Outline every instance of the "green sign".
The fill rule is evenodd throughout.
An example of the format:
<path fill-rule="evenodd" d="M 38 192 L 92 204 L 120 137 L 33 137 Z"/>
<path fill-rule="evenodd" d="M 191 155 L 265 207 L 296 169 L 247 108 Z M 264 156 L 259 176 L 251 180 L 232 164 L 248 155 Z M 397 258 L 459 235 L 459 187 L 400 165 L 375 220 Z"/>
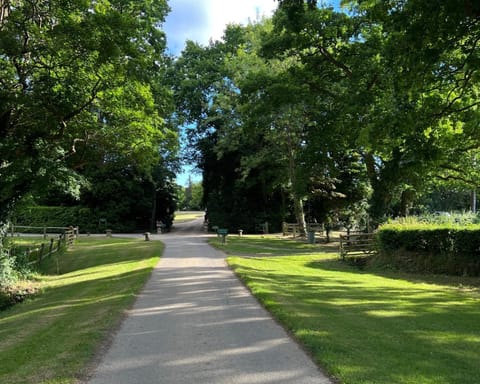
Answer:
<path fill-rule="evenodd" d="M 218 234 L 221 235 L 227 235 L 228 233 L 228 229 L 225 229 L 219 228 L 217 231 Z"/>

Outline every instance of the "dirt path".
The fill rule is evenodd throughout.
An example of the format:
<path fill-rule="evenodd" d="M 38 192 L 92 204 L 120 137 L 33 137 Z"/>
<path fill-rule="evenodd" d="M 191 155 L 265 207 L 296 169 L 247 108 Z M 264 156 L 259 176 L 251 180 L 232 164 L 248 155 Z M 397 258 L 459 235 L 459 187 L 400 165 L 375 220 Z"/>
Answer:
<path fill-rule="evenodd" d="M 206 236 L 201 232 L 202 220 L 177 225 L 175 231 L 167 235 L 154 235 L 154 239 L 160 239 L 166 243 L 165 254 L 115 337 L 110 348 L 95 371 L 89 384 L 191 384 L 326 384 L 331 383 L 303 352 L 271 318 L 249 293 L 226 266 L 223 253 L 212 248 L 206 242 Z"/>

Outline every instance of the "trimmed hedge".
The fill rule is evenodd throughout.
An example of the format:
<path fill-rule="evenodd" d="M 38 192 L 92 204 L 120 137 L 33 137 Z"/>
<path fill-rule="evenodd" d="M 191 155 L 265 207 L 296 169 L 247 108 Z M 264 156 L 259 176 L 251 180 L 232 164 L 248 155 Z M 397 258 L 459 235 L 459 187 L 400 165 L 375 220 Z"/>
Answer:
<path fill-rule="evenodd" d="M 59 227 L 78 226 L 82 233 L 104 233 L 107 228 L 119 233 L 135 232 L 138 229 L 135 220 L 122 220 L 107 214 L 107 213 L 80 206 L 69 207 L 33 206 L 18 209 L 14 216 L 13 221 L 16 225 L 35 226 Z M 106 219 L 105 223 L 100 221 L 100 219 Z"/>
<path fill-rule="evenodd" d="M 413 226 L 405 225 L 395 225 L 387 224 L 379 229 L 378 234 L 379 259 L 395 267 L 415 272 L 449 274 L 457 275 L 480 276 L 480 225 L 473 225 L 465 227 L 456 226 L 418 225 Z"/>
<path fill-rule="evenodd" d="M 20 209 L 16 212 L 13 220 L 16 225 L 35 226 L 61 227 L 78 226 L 82 232 L 95 232 L 98 226 L 99 219 L 90 208 L 78 207 L 59 207 L 37 206 L 31 206 Z"/>

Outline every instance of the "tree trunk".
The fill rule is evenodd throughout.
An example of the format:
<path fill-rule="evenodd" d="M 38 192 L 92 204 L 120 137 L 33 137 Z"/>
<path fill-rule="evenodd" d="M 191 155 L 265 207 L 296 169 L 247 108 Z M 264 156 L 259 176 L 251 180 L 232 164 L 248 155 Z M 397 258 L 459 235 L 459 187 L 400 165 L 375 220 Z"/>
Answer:
<path fill-rule="evenodd" d="M 151 219 L 150 230 L 152 233 L 156 232 L 156 223 L 157 199 L 157 195 L 156 186 L 154 185 L 152 204 Z"/>
<path fill-rule="evenodd" d="M 307 231 L 305 218 L 304 211 L 303 203 L 302 199 L 294 194 L 293 197 L 294 203 L 294 207 L 295 215 L 297 222 L 299 225 L 300 234 L 304 236 L 305 236 Z"/>
<path fill-rule="evenodd" d="M 304 212 L 303 202 L 297 191 L 298 191 L 297 178 L 296 171 L 297 173 L 296 160 L 296 147 L 294 141 L 291 136 L 292 134 L 287 128 L 287 143 L 289 162 L 288 168 L 291 193 L 294 205 L 294 212 L 298 226 L 299 224 L 300 235 L 305 236 L 307 231 Z"/>
<path fill-rule="evenodd" d="M 473 189 L 472 194 L 472 201 L 471 206 L 471 210 L 475 215 L 477 212 L 477 194 L 476 189 Z"/>

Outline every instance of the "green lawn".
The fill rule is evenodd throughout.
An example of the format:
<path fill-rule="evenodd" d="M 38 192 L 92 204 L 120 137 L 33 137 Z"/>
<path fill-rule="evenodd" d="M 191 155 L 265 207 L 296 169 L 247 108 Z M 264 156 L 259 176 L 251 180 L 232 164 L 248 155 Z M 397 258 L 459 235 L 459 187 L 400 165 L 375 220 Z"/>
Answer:
<path fill-rule="evenodd" d="M 27 236 L 29 237 L 23 236 L 7 237 L 7 243 L 21 248 L 34 247 L 39 246 L 43 243 L 48 244 L 50 244 L 50 238 L 44 239 L 44 237 L 40 235 L 36 236 Z M 55 237 L 55 241 L 56 239 L 58 237 Z"/>
<path fill-rule="evenodd" d="M 54 256 L 46 267 L 51 274 L 41 276 L 37 283 L 41 288 L 41 293 L 34 298 L 0 313 L 0 384 L 24 383 L 63 384 L 73 383 L 84 374 L 99 346 L 119 323 L 125 310 L 132 305 L 136 293 L 141 289 L 158 260 L 163 248 L 161 242 L 148 242 L 129 239 L 81 238 L 73 248 L 56 260 Z M 57 270 L 62 274 L 56 275 Z"/>
<path fill-rule="evenodd" d="M 177 211 L 176 210 L 175 215 L 174 223 L 178 223 L 191 221 L 204 216 L 206 212 L 200 211 Z"/>
<path fill-rule="evenodd" d="M 232 257 L 228 259 L 229 264 L 267 308 L 305 345 L 322 367 L 343 383 L 354 384 L 475 384 L 480 383 L 480 289 L 471 286 L 479 284 L 479 279 L 464 279 L 444 277 L 410 275 L 359 270 L 340 262 L 335 255 L 324 253 L 313 255 L 295 255 L 279 257 L 263 257 L 252 258 Z M 257 250 L 262 252 L 261 240 L 257 240 Z M 272 245 L 267 238 L 267 250 Z"/>
<path fill-rule="evenodd" d="M 212 245 L 220 248 L 230 254 L 243 255 L 252 255 L 256 254 L 261 255 L 270 256 L 290 254 L 293 252 L 303 254 L 313 253 L 317 252 L 321 249 L 326 249 L 326 246 L 309 244 L 304 240 L 295 240 L 277 235 L 247 235 L 240 237 L 236 234 L 228 234 L 226 244 L 222 245 L 220 237 L 213 238 L 209 241 Z M 333 250 L 338 250 L 338 247 Z"/>

